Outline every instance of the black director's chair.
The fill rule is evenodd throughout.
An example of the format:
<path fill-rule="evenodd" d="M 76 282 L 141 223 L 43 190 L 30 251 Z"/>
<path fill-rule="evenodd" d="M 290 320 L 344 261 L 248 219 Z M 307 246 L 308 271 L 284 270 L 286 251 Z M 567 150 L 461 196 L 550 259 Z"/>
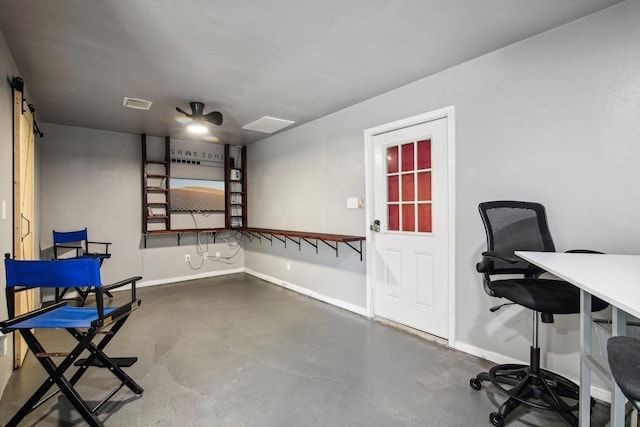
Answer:
<path fill-rule="evenodd" d="M 1 333 L 20 332 L 34 355 L 50 376 L 43 383 L 7 424 L 14 427 L 30 412 L 61 391 L 90 426 L 104 426 L 96 416 L 95 412 L 125 385 L 138 396 L 144 391 L 115 361 L 104 353 L 104 349 L 124 324 L 133 310 L 137 309 L 141 302 L 136 296 L 136 282 L 142 277 L 134 277 L 106 286 L 101 285 L 98 259 L 86 258 L 71 260 L 5 260 L 8 314 L 10 319 L 0 323 Z M 97 307 L 74 307 L 62 302 L 15 317 L 14 294 L 22 288 L 59 288 L 80 287 L 95 287 Z M 90 366 L 106 366 L 120 381 L 120 385 L 91 409 L 74 387 Z M 31 329 L 48 329 L 52 328 L 66 329 L 77 341 L 77 345 L 68 353 L 47 353 Z M 102 293 L 131 283 L 131 300 L 119 307 L 104 307 Z M 69 378 L 64 374 L 74 365 L 77 369 Z M 92 340 L 101 332 L 105 335 L 95 344 Z M 65 357 L 60 364 L 54 363 L 53 357 Z M 45 395 L 54 384 L 59 388 L 46 396 Z M 89 351 L 85 360 L 79 358 L 84 351 Z"/>

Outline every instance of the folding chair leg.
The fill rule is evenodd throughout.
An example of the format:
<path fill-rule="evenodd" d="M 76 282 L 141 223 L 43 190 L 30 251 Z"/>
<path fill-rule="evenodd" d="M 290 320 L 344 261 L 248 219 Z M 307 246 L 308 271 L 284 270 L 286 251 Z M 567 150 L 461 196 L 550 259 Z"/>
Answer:
<path fill-rule="evenodd" d="M 58 392 L 54 392 L 47 397 L 44 396 L 55 383 L 69 401 L 91 427 L 100 427 L 104 424 L 97 418 L 94 412 L 121 388 L 126 385 L 134 394 L 139 395 L 143 393 L 143 388 L 138 384 L 105 354 L 103 350 L 112 339 L 128 318 L 128 315 L 116 321 L 111 329 L 97 345 L 92 342 L 99 331 L 96 329 L 90 330 L 83 334 L 78 329 L 68 328 L 66 329 L 79 343 L 58 366 L 48 357 L 36 357 L 49 375 L 48 379 L 43 383 L 7 424 L 7 426 L 17 426 L 20 421 L 34 409 Z M 106 367 L 121 381 L 121 385 L 94 408 L 90 408 L 73 387 L 88 369 L 96 358 Z M 46 354 L 46 350 L 41 345 L 30 330 L 20 330 L 28 345 L 34 355 Z M 73 364 L 85 350 L 89 351 L 89 355 L 70 379 L 65 378 L 64 374 Z"/>
<path fill-rule="evenodd" d="M 70 288 L 63 288 L 61 291 L 60 288 L 55 288 L 55 303 L 60 302 L 68 290 Z"/>
<path fill-rule="evenodd" d="M 93 331 L 85 336 L 65 359 L 60 365 L 56 365 L 49 357 L 37 357 L 37 359 L 50 376 L 36 391 L 27 401 L 7 424 L 7 426 L 17 426 L 20 421 L 34 409 L 42 403 L 41 400 L 52 386 L 56 384 L 63 393 L 91 427 L 102 427 L 103 423 L 99 420 L 81 397 L 75 390 L 71 382 L 64 377 L 64 373 L 91 342 L 97 331 Z M 20 331 L 32 352 L 36 355 L 46 352 L 30 330 L 24 329 Z"/>
<path fill-rule="evenodd" d="M 86 288 L 86 290 L 84 290 L 81 288 L 75 288 L 79 295 L 80 295 L 81 299 L 79 306 L 84 306 L 84 302 L 85 303 L 89 293 L 90 289 L 91 288 Z"/>
<path fill-rule="evenodd" d="M 135 394 L 139 395 L 143 393 L 144 389 L 138 384 L 116 363 L 104 353 L 104 349 L 119 330 L 124 324 L 128 318 L 128 315 L 116 322 L 109 332 L 97 345 L 92 342 L 87 343 L 87 348 L 91 354 L 83 362 L 70 381 L 71 384 L 75 384 L 93 363 L 96 358 L 101 362 L 103 366 L 107 368 L 125 385 Z M 66 330 L 80 342 L 84 337 L 78 330 L 70 328 Z"/>

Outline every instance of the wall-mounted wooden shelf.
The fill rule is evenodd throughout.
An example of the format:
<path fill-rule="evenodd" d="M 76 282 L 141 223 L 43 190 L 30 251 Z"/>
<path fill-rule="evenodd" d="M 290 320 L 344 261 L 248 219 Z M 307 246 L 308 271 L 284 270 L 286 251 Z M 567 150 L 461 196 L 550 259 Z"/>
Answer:
<path fill-rule="evenodd" d="M 211 233 L 214 238 L 214 243 L 216 243 L 216 234 L 220 232 L 229 231 L 239 231 L 234 229 L 232 230 L 224 228 L 213 228 L 211 229 L 192 229 L 170 230 L 150 230 L 143 234 L 144 240 L 144 248 L 148 247 L 147 246 L 147 240 L 149 236 L 154 235 L 176 235 L 178 243 L 178 246 L 180 246 L 182 235 L 186 233 Z"/>
<path fill-rule="evenodd" d="M 244 227 L 241 231 L 246 234 L 258 239 L 261 243 L 263 237 L 273 245 L 273 238 L 283 243 L 286 249 L 287 240 L 297 245 L 300 251 L 302 241 L 303 241 L 315 248 L 318 254 L 318 241 L 324 243 L 336 252 L 336 257 L 338 257 L 338 244 L 342 243 L 348 246 L 360 255 L 360 260 L 363 261 L 363 242 L 366 238 L 362 236 L 357 236 L 297 231 Z"/>
<path fill-rule="evenodd" d="M 228 228 L 239 229 L 246 226 L 247 222 L 247 185 L 246 146 L 240 147 L 231 147 L 228 143 L 225 146 L 225 177 L 226 199 L 225 208 L 226 212 L 225 225 Z"/>
<path fill-rule="evenodd" d="M 169 143 L 169 137 L 165 138 L 164 159 L 148 159 L 146 134 L 141 135 L 142 151 L 142 204 L 143 208 L 142 213 L 142 230 L 145 235 L 148 231 L 152 231 L 148 228 L 161 227 L 167 230 L 171 229 L 170 204 L 169 181 L 170 174 Z M 145 248 L 146 246 L 146 236 L 145 238 Z"/>

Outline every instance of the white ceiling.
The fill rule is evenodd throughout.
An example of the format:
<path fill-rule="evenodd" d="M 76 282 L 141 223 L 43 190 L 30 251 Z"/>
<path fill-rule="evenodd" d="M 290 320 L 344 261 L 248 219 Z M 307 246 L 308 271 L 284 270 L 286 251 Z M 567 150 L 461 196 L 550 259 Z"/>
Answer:
<path fill-rule="evenodd" d="M 183 124 L 176 121 L 176 105 L 188 110 L 190 101 L 205 102 L 205 113 L 216 110 L 224 115 L 224 123 L 211 131 L 223 143 L 243 145 L 265 138 L 265 134 L 240 129 L 244 125 L 266 115 L 295 121 L 298 125 L 592 13 L 620 2 L 616 0 L 351 0 L 271 0 L 267 2 L 243 0 L 0 0 L 0 28 L 24 80 L 39 121 L 107 130 L 186 138 Z M 130 110 L 121 106 L 124 95 L 153 101 L 151 111 Z"/>

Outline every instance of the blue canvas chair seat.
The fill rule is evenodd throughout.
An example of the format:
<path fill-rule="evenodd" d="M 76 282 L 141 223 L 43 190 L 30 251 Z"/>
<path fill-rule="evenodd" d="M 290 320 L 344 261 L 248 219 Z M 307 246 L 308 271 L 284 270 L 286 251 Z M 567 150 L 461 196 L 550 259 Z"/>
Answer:
<path fill-rule="evenodd" d="M 49 375 L 47 379 L 24 404 L 6 426 L 15 426 L 31 412 L 61 391 L 90 426 L 100 427 L 104 424 L 95 416 L 99 408 L 125 386 L 138 396 L 144 391 L 118 364 L 115 359 L 107 356 L 104 350 L 124 324 L 132 312 L 142 303 L 136 296 L 136 282 L 142 278 L 137 276 L 103 287 L 100 280 L 99 260 L 94 258 L 80 258 L 72 260 L 49 260 L 37 261 L 5 260 L 7 304 L 9 319 L 0 323 L 0 331 L 5 334 L 18 331 L 24 338 L 29 348 Z M 81 307 L 69 306 L 64 301 L 15 317 L 15 293 L 23 289 L 36 288 L 65 288 L 92 287 L 96 293 L 96 307 Z M 76 384 L 90 368 L 95 366 L 106 367 L 121 383 L 99 403 L 91 409 L 75 388 Z M 48 353 L 39 341 L 33 331 L 39 329 L 65 329 L 78 342 L 69 353 Z M 102 291 L 115 289 L 126 285 L 131 285 L 131 297 L 123 306 L 103 307 Z M 56 364 L 52 358 L 64 355 L 62 362 Z M 65 375 L 73 366 L 79 367 L 69 377 Z M 44 397 L 55 384 L 58 389 Z M 96 343 L 92 342 L 99 334 L 102 338 Z M 79 357 L 86 352 L 88 356 L 83 360 Z"/>
<path fill-rule="evenodd" d="M 24 320 L 13 325 L 14 329 L 65 328 L 92 328 L 92 322 L 96 320 L 96 308 L 91 308 L 75 307 L 64 305 L 51 311 L 45 312 L 38 316 Z M 106 307 L 104 311 L 105 316 L 114 311 L 116 307 Z"/>
<path fill-rule="evenodd" d="M 111 257 L 109 250 L 110 242 L 89 241 L 87 227 L 81 230 L 62 232 L 53 230 L 53 245 L 54 259 L 66 259 L 95 258 L 99 260 L 101 267 L 104 260 Z M 79 305 L 83 305 L 90 293 L 94 292 L 94 287 L 74 287 L 80 298 Z M 56 288 L 56 301 L 60 301 L 70 288 L 65 288 L 61 291 Z M 108 291 L 103 293 L 113 299 L 113 295 Z"/>

